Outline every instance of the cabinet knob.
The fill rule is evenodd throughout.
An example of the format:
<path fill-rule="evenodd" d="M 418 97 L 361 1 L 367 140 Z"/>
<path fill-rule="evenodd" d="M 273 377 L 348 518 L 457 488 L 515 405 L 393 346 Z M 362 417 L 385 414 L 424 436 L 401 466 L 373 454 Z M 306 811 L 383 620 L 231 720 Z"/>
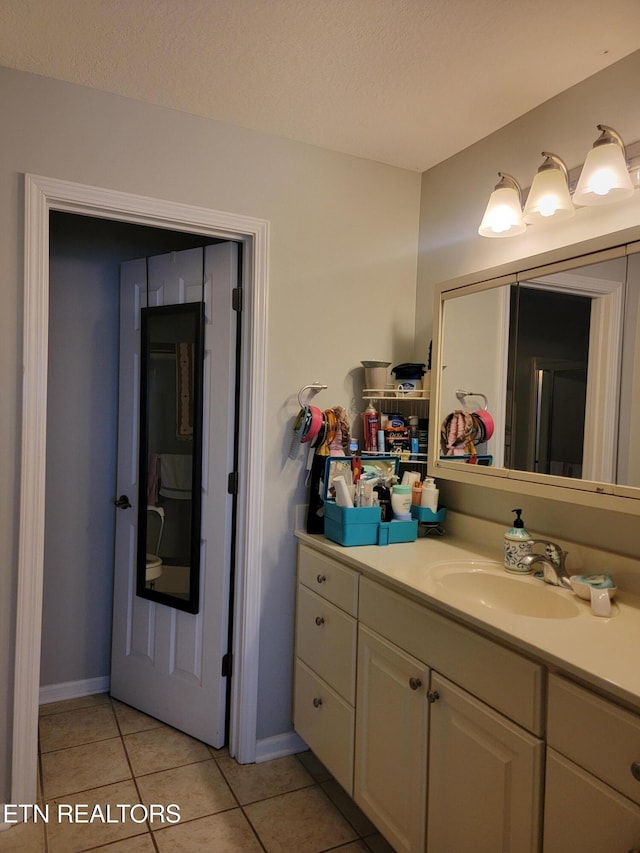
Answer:
<path fill-rule="evenodd" d="M 438 691 L 429 691 L 427 694 L 427 698 L 429 702 L 433 704 L 434 703 L 440 698 Z"/>
<path fill-rule="evenodd" d="M 318 584 L 322 584 L 326 582 L 326 576 L 322 574 L 318 574 L 316 579 L 318 583 Z"/>
<path fill-rule="evenodd" d="M 412 690 L 417 690 L 422 686 L 422 682 L 421 679 L 415 677 L 411 677 L 409 680 L 409 685 Z"/>
<path fill-rule="evenodd" d="M 322 706 L 322 699 L 319 697 L 315 697 L 313 700 L 313 707 L 318 708 Z"/>
<path fill-rule="evenodd" d="M 322 626 L 325 622 L 324 617 L 318 615 L 315 619 L 315 624 L 318 626 Z"/>
<path fill-rule="evenodd" d="M 640 781 L 640 761 L 634 761 L 630 766 L 631 773 L 636 780 Z"/>

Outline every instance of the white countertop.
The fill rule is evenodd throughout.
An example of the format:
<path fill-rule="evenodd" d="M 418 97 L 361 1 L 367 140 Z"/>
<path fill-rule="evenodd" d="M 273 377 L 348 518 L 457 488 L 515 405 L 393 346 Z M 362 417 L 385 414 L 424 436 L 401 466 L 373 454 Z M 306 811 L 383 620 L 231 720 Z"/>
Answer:
<path fill-rule="evenodd" d="M 552 668 L 566 672 L 640 711 L 640 596 L 619 589 L 609 619 L 592 615 L 589 602 L 580 599 L 570 591 L 547 585 L 530 575 L 514 578 L 515 583 L 529 584 L 541 588 L 551 596 L 568 597 L 577 604 L 577 614 L 569 618 L 545 618 L 517 615 L 486 604 L 479 598 L 463 596 L 442 584 L 439 578 L 443 564 L 454 562 L 483 561 L 482 570 L 500 575 L 507 575 L 496 560 L 500 552 L 459 539 L 428 537 L 409 543 L 393 544 L 385 547 L 371 546 L 343 547 L 328 540 L 323 536 L 296 532 L 299 541 L 335 558 L 383 584 L 512 646 Z"/>

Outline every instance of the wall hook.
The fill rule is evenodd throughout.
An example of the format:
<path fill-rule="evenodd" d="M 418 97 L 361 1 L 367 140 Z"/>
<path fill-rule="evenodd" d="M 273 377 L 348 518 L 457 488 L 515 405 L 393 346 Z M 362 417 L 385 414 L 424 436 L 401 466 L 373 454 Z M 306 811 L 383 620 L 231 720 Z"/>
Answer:
<path fill-rule="evenodd" d="M 306 405 L 302 398 L 305 391 L 309 391 L 313 392 L 313 394 L 317 393 L 321 390 L 325 390 L 328 386 L 319 382 L 316 382 L 303 386 L 298 393 L 298 402 L 301 409 Z"/>
<path fill-rule="evenodd" d="M 480 397 L 484 401 L 484 405 L 483 410 L 486 411 L 488 410 L 488 400 L 486 395 L 482 393 L 478 392 L 471 392 L 460 389 L 457 389 L 455 393 L 457 398 L 476 397 Z"/>

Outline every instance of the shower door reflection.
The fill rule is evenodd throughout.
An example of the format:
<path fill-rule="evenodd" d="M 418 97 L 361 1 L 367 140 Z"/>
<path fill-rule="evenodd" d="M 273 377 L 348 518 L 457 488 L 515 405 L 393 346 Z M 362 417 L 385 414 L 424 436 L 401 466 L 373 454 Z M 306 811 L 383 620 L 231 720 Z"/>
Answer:
<path fill-rule="evenodd" d="M 146 308 L 141 310 L 141 338 L 138 535 L 137 550 L 137 595 L 192 613 L 198 613 L 201 521 L 202 412 L 202 383 L 204 307 L 201 302 Z"/>

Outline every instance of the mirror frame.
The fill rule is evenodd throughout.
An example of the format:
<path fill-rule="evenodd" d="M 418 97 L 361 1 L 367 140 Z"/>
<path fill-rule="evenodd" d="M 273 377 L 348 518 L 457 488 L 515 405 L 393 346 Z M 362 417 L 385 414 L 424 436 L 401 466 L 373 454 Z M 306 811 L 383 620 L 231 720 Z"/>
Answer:
<path fill-rule="evenodd" d="M 138 471 L 138 501 L 136 567 L 136 596 L 172 607 L 193 614 L 199 613 L 202 495 L 202 442 L 203 408 L 204 342 L 205 314 L 203 302 L 191 302 L 182 304 L 158 306 L 141 309 L 140 365 Z M 155 316 L 192 315 L 194 322 L 194 363 L 193 370 L 194 392 L 193 437 L 191 442 L 192 458 L 192 475 L 189 594 L 187 600 L 146 586 L 147 505 L 148 459 L 148 421 L 149 415 L 148 380 L 150 359 L 148 321 Z"/>
<path fill-rule="evenodd" d="M 640 515 L 640 487 L 629 486 L 536 473 L 511 469 L 477 465 L 473 466 L 440 458 L 440 427 L 445 413 L 440 402 L 442 384 L 444 303 L 449 299 L 467 293 L 477 292 L 563 270 L 574 269 L 612 258 L 627 256 L 640 252 L 640 226 L 546 253 L 513 261 L 495 268 L 477 272 L 444 282 L 436 287 L 434 309 L 432 390 L 431 395 L 429 448 L 437 451 L 428 453 L 428 476 L 461 483 L 492 488 L 636 515 Z"/>

